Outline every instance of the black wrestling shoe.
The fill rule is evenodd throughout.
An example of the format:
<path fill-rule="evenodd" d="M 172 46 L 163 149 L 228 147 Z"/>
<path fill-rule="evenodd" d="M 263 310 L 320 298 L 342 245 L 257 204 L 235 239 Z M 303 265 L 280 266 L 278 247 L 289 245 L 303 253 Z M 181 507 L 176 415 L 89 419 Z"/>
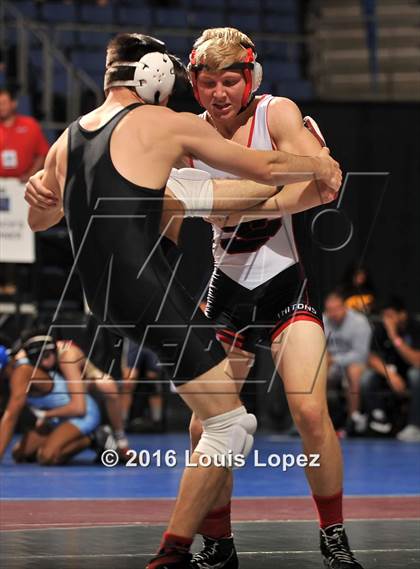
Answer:
<path fill-rule="evenodd" d="M 362 565 L 356 560 L 350 548 L 345 530 L 342 524 L 336 524 L 324 529 L 326 530 L 320 529 L 320 547 L 324 562 L 324 566 L 331 569 L 363 569 Z"/>
<path fill-rule="evenodd" d="M 113 434 L 111 427 L 107 425 L 101 425 L 91 434 L 92 446 L 96 453 L 96 462 L 101 463 L 101 456 L 104 451 L 109 450 L 118 451 L 118 445 L 116 440 Z"/>
<path fill-rule="evenodd" d="M 176 550 L 161 549 L 157 555 L 151 559 L 145 569 L 189 569 L 190 565 L 191 558 L 191 554 L 187 552 L 183 553 Z"/>
<path fill-rule="evenodd" d="M 239 563 L 233 539 L 234 537 L 224 538 L 217 540 L 204 536 L 203 535 L 204 547 L 199 553 L 194 555 L 190 564 L 190 569 L 238 569 Z"/>

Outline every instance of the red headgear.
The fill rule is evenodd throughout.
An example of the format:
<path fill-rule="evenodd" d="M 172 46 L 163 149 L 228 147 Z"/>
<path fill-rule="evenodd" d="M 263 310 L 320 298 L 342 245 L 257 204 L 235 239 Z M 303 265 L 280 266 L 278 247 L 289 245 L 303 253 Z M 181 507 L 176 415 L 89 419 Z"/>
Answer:
<path fill-rule="evenodd" d="M 242 70 L 243 72 L 246 83 L 241 103 L 242 107 L 246 107 L 250 100 L 253 93 L 257 91 L 262 81 L 262 67 L 260 63 L 256 61 L 257 56 L 252 47 L 243 46 L 247 51 L 246 59 L 240 62 L 236 62 L 224 69 L 227 70 Z M 199 71 L 207 66 L 196 61 L 196 49 L 193 49 L 189 57 L 190 62 L 188 68 L 190 72 L 194 96 L 201 106 L 203 106 L 201 102 L 197 85 L 197 77 Z"/>

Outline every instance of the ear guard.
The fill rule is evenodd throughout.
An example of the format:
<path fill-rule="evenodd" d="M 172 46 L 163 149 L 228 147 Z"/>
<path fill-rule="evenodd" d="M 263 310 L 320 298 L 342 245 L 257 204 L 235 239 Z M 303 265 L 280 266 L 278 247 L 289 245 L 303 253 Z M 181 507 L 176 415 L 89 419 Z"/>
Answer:
<path fill-rule="evenodd" d="M 57 349 L 56 343 L 53 337 L 46 335 L 33 336 L 35 337 L 30 338 L 23 343 L 21 347 L 25 350 L 27 356 L 30 362 L 33 366 L 37 366 L 44 355 L 48 352 L 54 352 L 56 355 Z"/>
<path fill-rule="evenodd" d="M 149 38 L 149 43 L 141 46 L 144 53 L 138 61 L 125 61 L 112 63 L 107 69 L 104 82 L 104 89 L 117 86 L 134 87 L 137 95 L 147 103 L 152 104 L 158 104 L 171 95 L 175 82 L 175 71 L 174 64 L 169 54 L 166 49 L 165 44 L 154 38 Z M 109 72 L 117 67 L 130 68 L 134 68 L 133 78 L 125 80 L 108 81 L 107 76 Z"/>

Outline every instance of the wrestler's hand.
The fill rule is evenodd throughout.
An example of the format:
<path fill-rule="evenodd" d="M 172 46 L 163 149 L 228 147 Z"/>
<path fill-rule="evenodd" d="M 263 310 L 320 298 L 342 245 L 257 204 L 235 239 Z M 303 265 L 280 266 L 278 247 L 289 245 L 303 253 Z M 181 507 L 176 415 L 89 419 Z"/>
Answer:
<path fill-rule="evenodd" d="M 330 151 L 327 147 L 323 147 L 317 157 L 319 165 L 318 169 L 316 173 L 316 178 L 323 182 L 333 190 L 337 192 L 341 186 L 342 180 L 342 172 L 339 163 L 334 160 L 330 155 Z"/>
<path fill-rule="evenodd" d="M 35 425 L 37 429 L 38 429 L 42 427 L 46 421 L 46 411 L 31 406 L 30 408 L 33 414 L 35 415 L 36 419 L 36 423 Z"/>
<path fill-rule="evenodd" d="M 319 193 L 320 199 L 320 204 L 326 204 L 331 202 L 337 199 L 339 192 L 339 188 L 337 189 L 332 188 L 326 184 L 322 181 L 317 181 L 317 188 Z"/>
<path fill-rule="evenodd" d="M 25 199 L 30 206 L 35 209 L 41 211 L 55 209 L 61 209 L 62 205 L 61 202 L 54 193 L 42 184 L 42 179 L 44 171 L 42 170 L 30 177 L 26 184 Z"/>

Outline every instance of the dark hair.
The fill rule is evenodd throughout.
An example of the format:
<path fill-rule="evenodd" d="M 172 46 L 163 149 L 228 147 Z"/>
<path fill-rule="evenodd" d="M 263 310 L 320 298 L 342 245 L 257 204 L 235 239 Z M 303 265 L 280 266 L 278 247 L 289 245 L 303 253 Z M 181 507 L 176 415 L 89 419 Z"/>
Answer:
<path fill-rule="evenodd" d="M 110 40 L 107 47 L 106 66 L 106 78 L 105 85 L 109 84 L 115 81 L 121 81 L 132 80 L 135 72 L 135 68 L 131 66 L 119 66 L 112 69 L 112 65 L 119 62 L 135 62 L 140 60 L 144 54 L 153 51 L 157 51 L 163 53 L 167 52 L 165 44 L 159 40 L 150 36 L 134 33 L 121 33 Z"/>
<path fill-rule="evenodd" d="M 383 301 L 379 304 L 379 311 L 382 311 L 388 309 L 392 309 L 397 311 L 398 312 L 406 311 L 406 305 L 403 299 L 400 297 L 396 295 L 392 295 Z"/>
<path fill-rule="evenodd" d="M 51 336 L 53 335 L 49 333 L 49 329 L 46 327 L 34 327 L 32 328 L 24 329 L 20 336 L 20 340 L 22 344 L 22 345 L 28 340 L 33 337 L 38 336 Z"/>
<path fill-rule="evenodd" d="M 11 99 L 11 100 L 16 101 L 17 97 L 17 90 L 9 86 L 4 86 L 6 87 L 0 87 L 0 95 L 8 94 Z"/>
<path fill-rule="evenodd" d="M 360 271 L 365 272 L 365 282 L 361 288 L 374 292 L 374 287 L 372 282 L 370 273 L 367 267 L 363 265 L 359 265 L 356 263 L 351 263 L 347 269 L 344 274 L 343 281 L 343 286 L 346 292 L 349 290 L 354 290 L 354 286 L 353 281 L 356 274 Z"/>
<path fill-rule="evenodd" d="M 170 98 L 184 97 L 192 93 L 192 87 L 188 71 L 186 67 L 178 57 L 173 54 L 168 54 L 174 66 L 175 76 L 175 82 L 173 90 Z"/>
<path fill-rule="evenodd" d="M 334 289 L 332 290 L 326 294 L 324 302 L 325 302 L 331 297 L 336 297 L 340 299 L 344 302 L 346 298 L 345 294 L 339 289 Z"/>

